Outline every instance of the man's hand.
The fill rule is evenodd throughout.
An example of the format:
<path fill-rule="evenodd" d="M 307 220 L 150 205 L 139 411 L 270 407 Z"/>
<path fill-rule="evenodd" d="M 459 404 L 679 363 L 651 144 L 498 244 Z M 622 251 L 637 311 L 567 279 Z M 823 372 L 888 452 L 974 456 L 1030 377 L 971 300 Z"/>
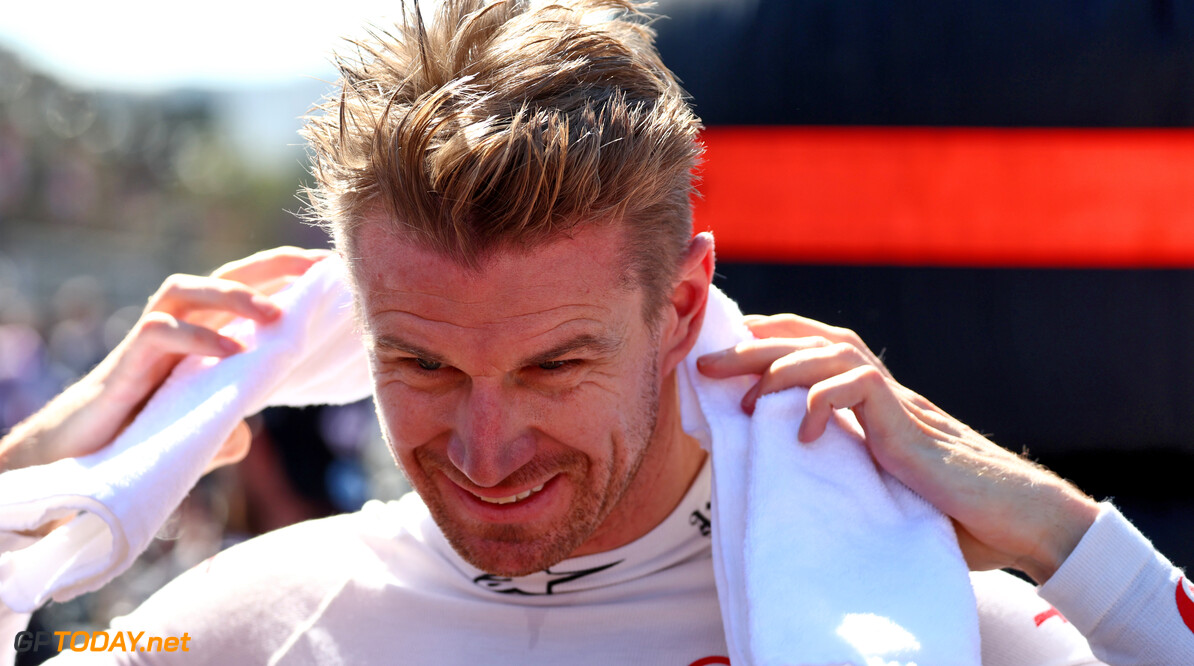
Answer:
<path fill-rule="evenodd" d="M 136 415 L 183 357 L 191 354 L 224 357 L 243 351 L 240 343 L 216 331 L 239 315 L 265 324 L 279 317 L 280 311 L 268 298 L 330 252 L 285 247 L 261 252 L 217 269 L 210 277 L 171 275 L 150 299 L 142 315 L 125 339 L 91 372 L 9 433 L 0 443 L 0 470 L 47 463 L 63 458 L 76 457 L 95 452 L 113 440 Z M 247 453 L 250 438 L 247 426 L 242 421 L 222 447 L 209 468 L 238 461 Z"/>
<path fill-rule="evenodd" d="M 822 435 L 835 409 L 851 409 L 864 429 L 866 444 L 878 464 L 953 519 L 962 551 L 970 567 L 975 570 L 1011 567 L 1024 571 L 1040 584 L 1047 580 L 1074 549 L 1099 512 L 1096 503 L 1072 485 L 1043 468 L 1001 448 L 896 381 L 878 357 L 851 331 L 788 314 L 769 317 L 747 317 L 747 325 L 758 340 L 742 343 L 732 349 L 697 359 L 700 372 L 714 378 L 756 373 L 761 378 L 743 398 L 743 408 L 751 414 L 758 396 L 797 386 L 809 388 L 807 413 L 797 433 L 801 442 L 811 442 Z"/>

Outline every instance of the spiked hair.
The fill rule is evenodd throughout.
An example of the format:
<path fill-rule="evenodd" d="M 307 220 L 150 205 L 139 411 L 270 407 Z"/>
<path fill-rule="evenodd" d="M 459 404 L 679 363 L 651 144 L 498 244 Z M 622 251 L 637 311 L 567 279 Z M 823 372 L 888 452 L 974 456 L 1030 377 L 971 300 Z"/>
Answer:
<path fill-rule="evenodd" d="M 403 20 L 388 31 L 375 30 L 335 58 L 340 71 L 339 94 L 326 98 L 308 119 L 303 134 L 310 144 L 315 185 L 307 190 L 312 218 L 329 228 L 336 243 L 351 260 L 355 227 L 368 219 L 383 219 L 398 232 L 469 267 L 478 267 L 487 254 L 503 247 L 528 248 L 552 240 L 578 224 L 623 223 L 628 276 L 646 289 L 648 313 L 662 303 L 690 237 L 694 172 L 702 150 L 697 135 L 701 126 L 673 75 L 660 61 L 642 5 L 631 0 L 443 0 L 433 18 L 425 21 L 417 0 L 401 0 Z"/>

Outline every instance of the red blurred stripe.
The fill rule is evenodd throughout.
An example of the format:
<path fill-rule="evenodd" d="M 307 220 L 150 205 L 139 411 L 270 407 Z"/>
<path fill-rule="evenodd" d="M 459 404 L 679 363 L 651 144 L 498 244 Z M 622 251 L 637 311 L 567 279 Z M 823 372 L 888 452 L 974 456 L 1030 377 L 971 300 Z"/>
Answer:
<path fill-rule="evenodd" d="M 716 127 L 706 130 L 707 155 L 696 213 L 696 228 L 715 231 L 719 256 L 726 259 L 823 263 L 972 266 L 1147 267 L 1194 267 L 1194 129 L 1059 129 Z"/>

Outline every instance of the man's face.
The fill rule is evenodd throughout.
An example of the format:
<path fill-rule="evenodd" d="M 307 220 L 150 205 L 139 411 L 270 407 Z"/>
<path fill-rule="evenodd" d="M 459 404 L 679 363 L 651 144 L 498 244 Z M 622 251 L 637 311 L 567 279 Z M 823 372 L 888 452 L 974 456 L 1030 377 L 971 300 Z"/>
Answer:
<path fill-rule="evenodd" d="M 359 228 L 355 245 L 361 258 L 354 272 L 372 361 L 376 396 L 386 438 L 400 464 L 454 548 L 474 566 L 494 574 L 519 575 L 543 569 L 573 554 L 593 537 L 617 543 L 618 520 L 605 520 L 631 487 L 655 430 L 660 388 L 659 343 L 642 318 L 642 291 L 622 285 L 621 232 L 617 226 L 584 227 L 570 237 L 527 251 L 500 251 L 476 272 L 396 236 L 374 222 Z"/>

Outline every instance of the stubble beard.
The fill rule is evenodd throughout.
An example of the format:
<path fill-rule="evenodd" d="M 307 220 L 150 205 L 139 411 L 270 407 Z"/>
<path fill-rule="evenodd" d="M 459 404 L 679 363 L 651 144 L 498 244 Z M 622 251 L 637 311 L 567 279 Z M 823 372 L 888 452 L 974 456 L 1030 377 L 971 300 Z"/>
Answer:
<path fill-rule="evenodd" d="M 536 458 L 509 476 L 510 485 L 516 487 L 555 474 L 570 482 L 574 493 L 571 505 L 566 515 L 545 526 L 518 524 L 479 524 L 459 519 L 442 496 L 432 479 L 435 474 L 460 474 L 445 456 L 421 447 L 413 451 L 418 470 L 402 470 L 428 508 L 434 521 L 458 555 L 477 569 L 497 576 L 516 577 L 544 570 L 566 559 L 592 537 L 629 489 L 654 438 L 658 420 L 660 391 L 657 364 L 651 361 L 643 389 L 639 395 L 636 418 L 628 425 L 622 445 L 613 444 L 613 453 L 600 468 L 594 466 L 591 459 L 574 448 L 546 459 Z"/>

